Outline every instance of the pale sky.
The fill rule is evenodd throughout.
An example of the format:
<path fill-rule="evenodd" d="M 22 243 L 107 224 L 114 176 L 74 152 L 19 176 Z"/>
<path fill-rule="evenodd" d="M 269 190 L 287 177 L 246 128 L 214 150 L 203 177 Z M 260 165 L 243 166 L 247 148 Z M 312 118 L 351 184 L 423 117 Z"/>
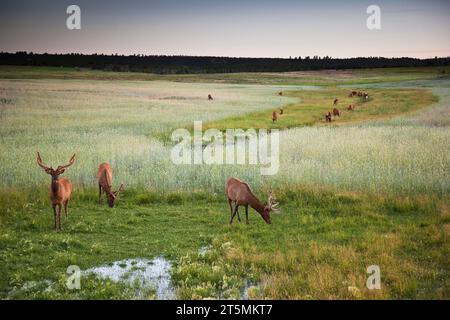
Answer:
<path fill-rule="evenodd" d="M 85 0 L 34 1 L 28 0 L 1 0 L 0 5 L 0 51 L 25 51 L 57 53 L 153 54 L 211 56 L 259 57 L 320 56 L 344 57 L 375 56 L 396 57 L 407 56 L 423 58 L 438 56 L 450 56 L 450 1 L 384 0 L 315 1 L 287 0 L 270 1 L 266 0 L 178 0 L 129 0 L 125 1 Z M 66 25 L 66 7 L 72 3 L 81 7 L 81 30 L 67 30 Z M 367 15 L 366 10 L 371 3 L 381 7 L 381 30 L 369 30 L 366 26 Z"/>

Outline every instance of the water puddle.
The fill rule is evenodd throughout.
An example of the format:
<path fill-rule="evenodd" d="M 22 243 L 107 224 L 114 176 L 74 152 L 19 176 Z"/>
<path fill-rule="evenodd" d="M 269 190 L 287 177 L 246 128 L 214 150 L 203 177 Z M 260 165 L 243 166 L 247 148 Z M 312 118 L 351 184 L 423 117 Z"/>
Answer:
<path fill-rule="evenodd" d="M 156 292 L 156 299 L 161 300 L 171 300 L 176 298 L 175 291 L 171 284 L 171 276 L 170 272 L 171 268 L 171 263 L 163 257 L 157 257 L 151 260 L 138 258 L 116 261 L 110 264 L 92 268 L 83 271 L 83 274 L 94 274 L 98 277 L 104 279 L 108 278 L 112 281 L 117 282 L 123 282 L 133 286 L 138 285 L 139 290 L 137 293 L 137 298 L 141 298 L 141 294 L 144 290 L 142 289 L 154 289 Z"/>

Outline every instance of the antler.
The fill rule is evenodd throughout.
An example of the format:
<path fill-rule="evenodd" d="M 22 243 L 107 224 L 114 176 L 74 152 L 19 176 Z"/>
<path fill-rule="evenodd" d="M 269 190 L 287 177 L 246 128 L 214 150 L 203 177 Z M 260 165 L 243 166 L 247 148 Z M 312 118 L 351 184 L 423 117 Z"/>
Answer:
<path fill-rule="evenodd" d="M 75 154 L 73 154 L 73 155 L 70 159 L 68 164 L 63 166 L 58 166 L 57 170 L 58 170 L 64 169 L 70 166 L 74 163 L 75 158 Z"/>
<path fill-rule="evenodd" d="M 42 159 L 39 152 L 37 152 L 37 164 L 42 168 L 45 170 L 50 169 L 49 167 L 44 164 L 43 165 Z"/>
<path fill-rule="evenodd" d="M 268 202 L 269 208 L 270 210 L 275 212 L 279 212 L 280 210 L 280 209 L 275 207 L 279 205 L 279 204 L 275 199 L 273 195 L 272 191 L 269 192 Z"/>

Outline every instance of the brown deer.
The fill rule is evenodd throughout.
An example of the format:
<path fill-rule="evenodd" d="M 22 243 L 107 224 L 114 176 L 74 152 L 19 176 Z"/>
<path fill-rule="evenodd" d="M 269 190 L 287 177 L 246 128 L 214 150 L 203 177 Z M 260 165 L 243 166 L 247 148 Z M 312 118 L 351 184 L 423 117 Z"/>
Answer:
<path fill-rule="evenodd" d="M 340 100 L 336 98 L 335 100 L 334 98 L 333 105 L 337 105 L 339 101 Z"/>
<path fill-rule="evenodd" d="M 208 100 L 213 100 L 213 98 L 211 94 L 208 94 Z"/>
<path fill-rule="evenodd" d="M 280 95 L 278 96 L 282 96 L 283 94 L 283 92 L 281 90 L 278 94 Z"/>
<path fill-rule="evenodd" d="M 352 111 L 354 111 L 355 108 L 354 105 L 352 105 L 350 104 L 347 109 L 347 110 Z"/>
<path fill-rule="evenodd" d="M 278 118 L 277 113 L 276 111 L 273 111 L 272 116 L 272 120 L 273 122 L 277 121 Z"/>
<path fill-rule="evenodd" d="M 243 182 L 236 178 L 232 177 L 227 180 L 225 187 L 225 191 L 228 201 L 230 208 L 231 215 L 230 222 L 231 225 L 237 212 L 239 222 L 241 221 L 239 213 L 239 206 L 245 206 L 246 222 L 249 225 L 248 212 L 248 208 L 249 206 L 258 212 L 267 224 L 271 224 L 270 211 L 277 212 L 281 209 L 275 208 L 278 204 L 275 200 L 271 192 L 269 192 L 268 199 L 268 203 L 263 203 L 255 196 L 247 183 Z M 232 204 L 234 201 L 234 209 Z"/>
<path fill-rule="evenodd" d="M 336 108 L 333 108 L 333 116 L 340 116 L 340 110 Z"/>
<path fill-rule="evenodd" d="M 47 174 L 51 175 L 52 181 L 50 187 L 50 201 L 51 199 L 54 215 L 54 227 L 55 231 L 61 231 L 61 213 L 62 207 L 64 204 L 65 217 L 68 218 L 68 203 L 70 199 L 73 188 L 71 182 L 66 178 L 59 178 L 60 175 L 64 173 L 67 168 L 73 164 L 75 160 L 75 154 L 71 157 L 68 164 L 62 166 L 58 166 L 56 170 L 51 167 L 46 166 L 43 162 L 39 152 L 37 152 L 37 163 L 40 167 L 44 169 Z M 56 206 L 58 206 L 58 211 L 56 210 Z"/>
<path fill-rule="evenodd" d="M 331 112 L 327 112 L 329 113 L 325 114 L 325 121 L 327 122 L 331 122 L 332 120 L 331 116 Z"/>
<path fill-rule="evenodd" d="M 115 199 L 116 201 L 118 194 L 123 190 L 123 184 L 121 184 L 118 190 L 114 192 L 112 190 L 112 171 L 110 165 L 105 162 L 100 164 L 97 172 L 96 177 L 98 181 L 99 191 L 99 205 L 101 202 L 102 189 L 104 191 L 107 197 L 107 201 L 110 208 L 114 207 Z"/>

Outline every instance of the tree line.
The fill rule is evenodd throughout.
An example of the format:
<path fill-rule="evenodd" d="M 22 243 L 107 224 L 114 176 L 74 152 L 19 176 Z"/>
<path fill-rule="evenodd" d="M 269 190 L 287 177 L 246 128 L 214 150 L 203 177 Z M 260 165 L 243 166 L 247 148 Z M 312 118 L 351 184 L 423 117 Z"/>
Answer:
<path fill-rule="evenodd" d="M 234 57 L 190 56 L 144 55 L 123 55 L 85 54 L 74 53 L 66 54 L 38 54 L 31 52 L 18 52 L 14 53 L 0 52 L 0 65 L 43 66 L 87 68 L 98 70 L 130 72 L 142 72 L 163 74 L 225 73 L 248 72 L 281 72 L 310 70 L 337 69 L 377 68 L 398 67 L 450 66 L 450 57 L 423 59 L 406 57 L 398 58 L 372 57 L 340 58 L 322 57 L 314 56 L 282 58 L 238 58 Z"/>

